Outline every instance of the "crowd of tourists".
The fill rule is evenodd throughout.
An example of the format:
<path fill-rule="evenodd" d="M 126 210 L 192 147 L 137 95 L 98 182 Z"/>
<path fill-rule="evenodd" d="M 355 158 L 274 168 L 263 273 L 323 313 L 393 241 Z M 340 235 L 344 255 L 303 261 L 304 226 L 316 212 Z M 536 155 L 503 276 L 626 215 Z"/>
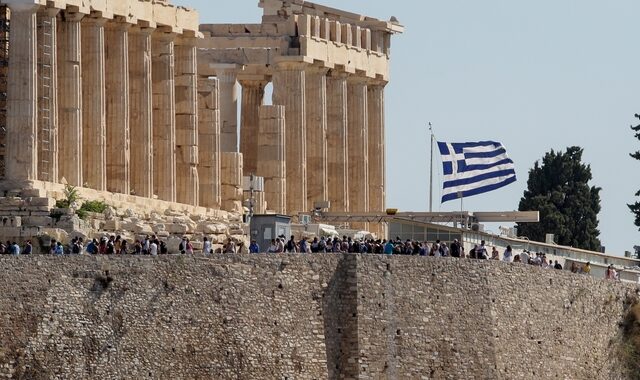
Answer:
<path fill-rule="evenodd" d="M 548 269 L 563 270 L 562 265 L 557 261 L 548 260 L 544 253 L 535 253 L 525 250 L 518 254 L 514 254 L 512 247 L 508 245 L 501 255 L 495 246 L 489 248 L 483 240 L 467 252 L 462 244 L 456 238 L 449 244 L 437 240 L 432 243 L 409 240 L 393 239 L 355 239 L 347 236 L 328 238 L 324 237 L 309 239 L 305 236 L 297 241 L 293 235 L 288 240 L 284 235 L 271 240 L 269 247 L 260 247 L 254 239 L 248 247 L 243 243 L 229 239 L 220 247 L 214 250 L 212 242 L 206 237 L 203 238 L 201 248 L 196 250 L 190 239 L 185 236 L 181 239 L 176 252 L 170 252 L 166 242 L 154 235 L 150 235 L 131 243 L 117 234 L 96 239 L 85 240 L 81 237 L 74 238 L 66 245 L 59 241 L 52 239 L 48 253 L 52 255 L 79 254 L 114 255 L 136 254 L 153 256 L 172 253 L 193 254 L 197 251 L 205 254 L 222 253 L 232 254 L 285 253 L 303 253 L 307 254 L 324 253 L 347 253 L 424 256 L 467 258 L 482 260 L 497 260 L 524 263 Z M 14 241 L 0 242 L 0 254 L 15 255 L 26 255 L 34 253 L 32 244 L 29 240 L 21 246 Z M 572 273 L 590 274 L 592 265 L 588 262 L 583 265 L 572 262 L 570 269 Z M 619 280 L 619 274 L 611 264 L 607 269 L 605 277 L 612 280 Z"/>

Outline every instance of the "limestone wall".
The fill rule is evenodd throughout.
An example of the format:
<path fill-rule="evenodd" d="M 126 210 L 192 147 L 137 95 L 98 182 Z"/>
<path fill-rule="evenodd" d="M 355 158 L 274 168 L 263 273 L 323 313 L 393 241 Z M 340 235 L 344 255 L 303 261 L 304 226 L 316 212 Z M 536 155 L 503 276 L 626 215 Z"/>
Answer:
<path fill-rule="evenodd" d="M 616 336 L 625 298 L 637 289 L 569 273 L 504 263 L 434 258 L 328 255 L 281 256 L 143 257 L 0 257 L 0 378 L 10 374 L 17 378 L 140 378 L 295 379 L 356 378 L 366 379 L 455 378 L 539 378 L 612 378 L 609 360 L 610 340 Z"/>

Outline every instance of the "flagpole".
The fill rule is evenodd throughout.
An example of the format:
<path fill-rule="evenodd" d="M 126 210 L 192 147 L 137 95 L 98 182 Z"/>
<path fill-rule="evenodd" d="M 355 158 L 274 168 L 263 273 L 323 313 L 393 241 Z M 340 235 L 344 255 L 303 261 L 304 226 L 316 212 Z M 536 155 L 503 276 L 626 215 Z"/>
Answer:
<path fill-rule="evenodd" d="M 435 138 L 433 132 L 432 124 L 433 123 L 429 122 L 430 140 L 431 149 L 430 154 L 430 181 L 429 204 L 429 212 L 432 212 L 433 196 L 433 162 L 434 142 Z"/>

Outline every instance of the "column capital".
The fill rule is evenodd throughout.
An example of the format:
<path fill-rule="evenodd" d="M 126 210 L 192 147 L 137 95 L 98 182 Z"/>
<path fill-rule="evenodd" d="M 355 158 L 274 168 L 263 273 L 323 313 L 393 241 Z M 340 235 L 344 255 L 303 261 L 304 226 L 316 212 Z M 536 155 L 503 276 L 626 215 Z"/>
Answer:
<path fill-rule="evenodd" d="M 263 87 L 267 85 L 270 81 L 265 77 L 255 76 L 249 76 L 247 77 L 243 76 L 238 78 L 238 81 L 243 88 L 252 88 Z"/>
<path fill-rule="evenodd" d="M 340 70 L 335 69 L 331 69 L 326 75 L 330 78 L 342 79 L 346 79 L 353 75 L 353 74 Z"/>
<path fill-rule="evenodd" d="M 156 29 L 152 36 L 155 39 L 164 42 L 169 43 L 174 41 L 176 37 L 176 33 L 168 32 L 166 32 L 160 29 Z"/>
<path fill-rule="evenodd" d="M 134 34 L 140 34 L 144 36 L 149 36 L 153 34 L 155 32 L 156 28 L 151 27 L 147 27 L 139 25 L 132 25 L 129 30 L 129 33 Z"/>
<path fill-rule="evenodd" d="M 370 82 L 371 78 L 368 78 L 364 76 L 358 75 L 349 75 L 346 80 L 350 83 L 368 85 Z"/>
<path fill-rule="evenodd" d="M 175 44 L 177 45 L 191 47 L 195 47 L 197 44 L 197 38 L 193 37 L 189 37 L 182 35 L 178 35 L 175 39 Z"/>
<path fill-rule="evenodd" d="M 107 23 L 108 19 L 99 17 L 87 16 L 82 19 L 83 24 L 88 24 L 96 26 L 103 27 Z"/>
<path fill-rule="evenodd" d="M 303 71 L 310 67 L 310 64 L 306 62 L 296 61 L 292 61 L 280 60 L 282 61 L 277 61 L 274 65 L 275 70 L 280 71 Z"/>
<path fill-rule="evenodd" d="M 3 2 L 9 7 L 12 12 L 30 12 L 34 13 L 40 8 L 40 4 L 35 0 L 7 0 Z"/>
<path fill-rule="evenodd" d="M 75 12 L 64 10 L 64 11 L 59 13 L 63 16 L 62 17 L 63 21 L 70 22 L 79 22 L 84 18 L 85 14 L 77 12 Z"/>
<path fill-rule="evenodd" d="M 388 81 L 383 79 L 377 78 L 367 78 L 368 80 L 368 86 L 373 87 L 378 87 L 385 88 L 388 83 Z"/>
<path fill-rule="evenodd" d="M 329 73 L 330 69 L 322 66 L 314 65 L 308 65 L 304 68 L 305 72 L 316 74 L 318 74 L 325 75 Z"/>
<path fill-rule="evenodd" d="M 106 27 L 110 29 L 114 29 L 120 31 L 127 31 L 131 28 L 132 24 L 128 23 L 123 19 L 119 17 L 118 17 L 106 23 Z"/>
<path fill-rule="evenodd" d="M 38 12 L 43 15 L 45 15 L 48 17 L 55 17 L 59 14 L 60 10 L 61 9 L 51 7 L 47 7 L 45 8 L 40 8 Z"/>

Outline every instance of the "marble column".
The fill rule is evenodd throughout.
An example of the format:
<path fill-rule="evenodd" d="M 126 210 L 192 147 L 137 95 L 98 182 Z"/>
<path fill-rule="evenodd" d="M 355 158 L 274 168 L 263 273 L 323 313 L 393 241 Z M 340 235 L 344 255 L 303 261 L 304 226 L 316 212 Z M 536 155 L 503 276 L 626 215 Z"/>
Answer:
<path fill-rule="evenodd" d="M 347 74 L 343 72 L 332 72 L 327 78 L 327 119 L 328 181 L 328 198 L 330 202 L 330 210 L 333 212 L 345 212 L 349 211 L 349 197 L 348 193 L 349 185 L 348 126 L 347 99 Z"/>
<path fill-rule="evenodd" d="M 368 120 L 368 172 L 369 194 L 369 204 L 368 208 L 370 212 L 383 212 L 385 209 L 385 123 L 384 100 L 384 90 L 386 83 L 381 81 L 377 81 L 368 83 L 368 97 L 367 104 L 369 117 Z M 381 224 L 371 225 L 372 232 L 376 232 L 379 238 L 384 235 L 384 226 Z"/>
<path fill-rule="evenodd" d="M 220 101 L 221 123 L 221 146 L 222 152 L 238 152 L 238 126 L 237 117 L 238 105 L 237 82 L 237 65 L 233 64 L 220 64 L 215 66 L 216 75 L 219 82 Z"/>
<path fill-rule="evenodd" d="M 153 198 L 153 136 L 152 101 L 151 54 L 151 35 L 155 29 L 151 28 L 142 28 L 137 26 L 130 29 L 129 34 L 129 105 L 131 149 L 131 190 L 135 195 L 148 198 Z"/>
<path fill-rule="evenodd" d="M 59 75 L 58 84 L 59 122 L 59 175 L 61 179 L 65 178 L 68 184 L 74 186 L 83 186 L 82 166 L 82 86 L 81 63 L 82 58 L 81 49 L 81 24 L 82 14 L 64 11 L 61 16 L 58 26 L 58 71 Z"/>
<path fill-rule="evenodd" d="M 369 211 L 369 196 L 368 143 L 368 99 L 367 82 L 366 78 L 354 76 L 349 78 L 347 82 L 348 92 L 348 154 L 349 166 L 348 170 L 350 182 L 349 183 L 349 202 L 350 212 L 356 213 Z M 364 229 L 368 228 L 367 223 L 352 223 L 352 228 L 359 229 Z"/>
<path fill-rule="evenodd" d="M 306 104 L 306 128 L 307 136 L 306 140 L 307 176 L 307 207 L 313 207 L 315 202 L 328 201 L 327 158 L 327 97 L 326 76 L 328 69 L 317 67 L 309 67 L 305 70 Z"/>
<path fill-rule="evenodd" d="M 107 20 L 102 18 L 85 17 L 82 22 L 82 50 L 83 54 L 82 75 L 82 84 L 83 94 L 90 94 L 90 100 L 82 103 L 83 123 L 82 133 L 83 139 L 83 146 L 88 148 L 83 150 L 83 180 L 87 187 L 101 191 L 106 191 L 107 187 L 106 164 L 106 105 L 105 82 L 105 41 L 104 26 Z"/>
<path fill-rule="evenodd" d="M 43 181 L 58 182 L 58 129 L 57 76 L 57 15 L 60 10 L 53 8 L 41 8 L 37 13 L 38 32 L 38 110 L 38 179 Z"/>
<path fill-rule="evenodd" d="M 240 140 L 240 151 L 243 155 L 244 176 L 257 173 L 258 163 L 257 159 L 258 151 L 259 108 L 263 105 L 265 88 L 268 83 L 266 80 L 239 80 L 242 87 L 241 119 Z"/>
<path fill-rule="evenodd" d="M 108 22 L 105 28 L 105 32 L 108 43 L 105 44 L 106 66 L 106 82 L 107 148 L 107 190 L 115 193 L 130 194 L 130 144 L 129 105 L 129 91 L 128 30 L 131 25 L 123 22 Z"/>
<path fill-rule="evenodd" d="M 5 178 L 19 186 L 29 181 L 37 179 L 37 162 L 38 158 L 37 135 L 37 63 L 36 12 L 38 7 L 31 4 L 9 2 L 11 14 L 10 46 L 18 46 L 20 49 L 12 49 L 9 64 L 7 103 L 7 122 L 5 163 L 6 167 Z"/>
<path fill-rule="evenodd" d="M 286 188 L 286 167 L 285 154 L 286 150 L 285 137 L 285 108 L 282 106 L 261 106 L 259 109 L 259 130 L 256 134 L 258 142 L 258 148 L 257 175 L 264 177 L 264 194 L 268 209 L 280 214 L 286 214 L 286 201 L 287 197 Z"/>
<path fill-rule="evenodd" d="M 197 165 L 199 160 L 198 152 L 197 87 L 196 38 L 179 38 L 175 48 L 175 94 L 176 104 L 175 108 L 176 116 L 176 189 L 178 202 L 195 206 L 199 205 L 199 182 Z"/>
<path fill-rule="evenodd" d="M 176 139 L 174 59 L 174 34 L 156 32 L 152 37 L 152 63 L 153 117 L 153 135 L 154 157 L 153 165 L 154 171 L 154 192 L 161 200 L 176 202 L 176 160 L 175 153 Z"/>
<path fill-rule="evenodd" d="M 273 104 L 285 106 L 286 140 L 286 157 L 287 212 L 291 215 L 296 215 L 301 212 L 309 212 L 307 201 L 307 162 L 306 151 L 307 147 L 306 130 L 306 110 L 305 71 L 307 64 L 282 62 L 276 65 L 273 75 Z"/>
<path fill-rule="evenodd" d="M 198 81 L 198 120 L 199 164 L 198 171 L 200 183 L 200 205 L 208 208 L 220 209 L 221 205 L 221 168 L 220 145 L 220 118 L 218 84 L 217 78 L 200 78 Z"/>

